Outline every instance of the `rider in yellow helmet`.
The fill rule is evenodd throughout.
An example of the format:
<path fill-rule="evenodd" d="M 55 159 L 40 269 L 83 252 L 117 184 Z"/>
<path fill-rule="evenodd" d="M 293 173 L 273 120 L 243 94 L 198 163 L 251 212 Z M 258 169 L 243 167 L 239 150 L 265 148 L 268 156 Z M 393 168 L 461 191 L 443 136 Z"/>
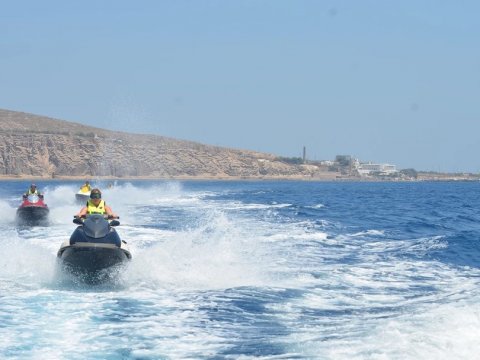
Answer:
<path fill-rule="evenodd" d="M 91 186 L 89 182 L 90 181 L 86 181 L 84 185 L 81 186 L 80 190 L 85 193 L 86 193 L 92 190 Z"/>
<path fill-rule="evenodd" d="M 106 204 L 104 200 L 102 200 L 101 193 L 99 189 L 96 188 L 91 190 L 90 199 L 87 201 L 86 206 L 83 207 L 76 216 L 80 217 L 93 214 L 105 214 L 113 218 L 118 218 L 117 214 L 114 214 L 111 208 Z"/>

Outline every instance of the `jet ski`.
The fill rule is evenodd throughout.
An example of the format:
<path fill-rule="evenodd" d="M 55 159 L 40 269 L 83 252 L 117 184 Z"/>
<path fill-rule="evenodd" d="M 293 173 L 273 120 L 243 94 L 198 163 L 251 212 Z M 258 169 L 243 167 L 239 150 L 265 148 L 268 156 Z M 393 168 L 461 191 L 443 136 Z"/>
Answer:
<path fill-rule="evenodd" d="M 62 267 L 68 272 L 79 277 L 86 282 L 100 282 L 107 279 L 111 279 L 120 266 L 133 258 L 127 247 L 127 243 L 120 238 L 114 227 L 120 225 L 119 221 L 106 218 L 104 215 L 95 214 L 82 218 L 75 217 L 73 222 L 79 225 L 74 231 L 69 239 L 63 243 L 57 253 L 57 257 L 61 260 Z"/>
<path fill-rule="evenodd" d="M 48 206 L 44 203 L 44 199 L 42 195 L 32 194 L 26 196 L 24 194 L 23 200 L 21 204 L 18 208 L 16 214 L 18 223 L 26 225 L 39 225 L 46 222 L 48 218 L 49 210 Z"/>
<path fill-rule="evenodd" d="M 90 197 L 90 190 L 82 189 L 80 189 L 75 195 L 76 201 L 79 203 L 86 203 Z"/>

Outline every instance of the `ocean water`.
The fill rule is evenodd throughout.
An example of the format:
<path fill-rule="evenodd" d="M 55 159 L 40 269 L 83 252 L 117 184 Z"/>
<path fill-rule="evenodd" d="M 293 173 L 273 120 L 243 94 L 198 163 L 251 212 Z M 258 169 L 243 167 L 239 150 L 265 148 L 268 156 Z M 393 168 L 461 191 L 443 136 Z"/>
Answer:
<path fill-rule="evenodd" d="M 119 235 L 129 243 L 133 259 L 110 283 L 91 285 L 66 277 L 57 266 L 56 253 L 61 244 L 75 229 L 71 216 L 80 209 L 73 198 L 81 183 L 64 181 L 37 182 L 51 210 L 48 226 L 22 227 L 15 223 L 15 211 L 29 183 L 24 181 L 4 181 L 0 190 L 0 359 L 395 359 L 478 359 L 480 348 L 480 183 L 468 182 L 433 183 L 429 182 L 406 183 L 292 182 L 148 181 L 118 182 L 110 190 L 105 182 L 98 182 L 106 201 L 120 217 Z"/>

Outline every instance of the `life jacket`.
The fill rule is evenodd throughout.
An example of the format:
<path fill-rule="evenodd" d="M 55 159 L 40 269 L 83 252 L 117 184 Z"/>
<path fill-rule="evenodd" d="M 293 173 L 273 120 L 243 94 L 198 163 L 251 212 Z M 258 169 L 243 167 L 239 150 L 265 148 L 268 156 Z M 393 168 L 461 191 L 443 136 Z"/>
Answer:
<path fill-rule="evenodd" d="M 80 190 L 85 193 L 91 190 L 91 187 L 88 185 L 83 185 Z"/>
<path fill-rule="evenodd" d="M 32 192 L 31 189 L 30 187 L 26 193 L 28 197 L 28 195 L 34 195 L 32 194 L 39 195 L 39 193 L 37 189 L 34 189 L 36 190 Z"/>
<path fill-rule="evenodd" d="M 104 214 L 106 213 L 105 206 L 105 201 L 103 200 L 101 200 L 97 207 L 91 200 L 88 200 L 87 203 L 86 208 L 87 206 L 87 214 Z"/>

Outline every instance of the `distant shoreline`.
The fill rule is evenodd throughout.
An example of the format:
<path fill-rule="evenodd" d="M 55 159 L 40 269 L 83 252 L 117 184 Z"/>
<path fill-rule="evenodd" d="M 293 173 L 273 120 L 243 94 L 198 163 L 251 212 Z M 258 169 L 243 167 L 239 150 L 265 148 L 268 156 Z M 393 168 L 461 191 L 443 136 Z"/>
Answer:
<path fill-rule="evenodd" d="M 334 161 L 310 161 L 303 157 L 284 157 L 266 153 L 208 145 L 190 141 L 173 139 L 157 135 L 127 133 L 102 129 L 81 124 L 31 114 L 0 109 L 0 132 L 6 136 L 0 137 L 0 165 L 1 171 L 0 181 L 66 181 L 81 182 L 93 179 L 99 181 L 282 181 L 346 182 L 463 181 L 480 181 L 480 173 L 418 171 L 412 168 L 396 170 L 396 166 L 387 164 L 371 164 L 371 168 L 360 168 L 361 162 L 348 155 L 337 155 Z M 89 175 L 100 173 L 104 176 Z"/>
<path fill-rule="evenodd" d="M 43 181 L 76 181 L 80 182 L 89 181 L 294 181 L 317 182 L 422 182 L 426 181 L 445 182 L 465 181 L 472 182 L 480 181 L 479 177 L 463 177 L 452 174 L 437 174 L 439 175 L 430 174 L 427 176 L 422 174 L 418 179 L 392 179 L 370 178 L 346 177 L 337 178 L 333 177 L 313 177 L 297 176 L 261 177 L 225 176 L 173 176 L 163 177 L 149 176 L 127 177 L 95 176 L 62 176 L 54 177 L 28 176 L 23 175 L 19 176 L 10 176 L 0 175 L 0 181 L 34 181 L 38 182 Z"/>
<path fill-rule="evenodd" d="M 126 177 L 82 176 L 60 176 L 52 178 L 53 177 L 25 176 L 0 176 L 0 181 L 20 181 L 24 180 L 33 181 L 79 181 L 95 181 L 93 180 L 110 181 L 153 180 L 163 181 L 174 180 L 190 180 L 207 181 L 211 180 L 216 181 L 263 181 L 261 180 L 270 181 L 278 180 L 319 181 L 343 181 L 346 179 L 322 178 L 309 178 L 301 176 L 294 176 L 288 177 L 284 176 L 278 177 L 252 177 L 230 176 L 223 177 L 219 176 L 176 176 L 160 177 L 152 176 Z"/>

